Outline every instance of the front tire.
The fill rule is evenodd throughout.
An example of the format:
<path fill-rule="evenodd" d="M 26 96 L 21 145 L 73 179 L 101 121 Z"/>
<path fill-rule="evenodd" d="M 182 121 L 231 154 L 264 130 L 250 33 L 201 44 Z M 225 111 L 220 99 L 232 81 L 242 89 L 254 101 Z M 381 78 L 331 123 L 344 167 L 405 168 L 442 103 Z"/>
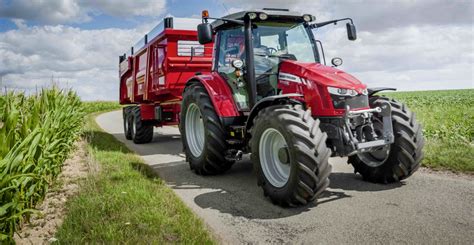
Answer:
<path fill-rule="evenodd" d="M 225 154 L 228 148 L 225 131 L 221 124 L 205 88 L 200 83 L 193 83 L 186 88 L 183 94 L 183 99 L 181 109 L 180 129 L 182 137 L 184 149 L 188 161 L 192 170 L 201 175 L 219 174 L 225 172 L 231 168 L 233 161 L 229 161 L 225 158 Z"/>
<path fill-rule="evenodd" d="M 387 149 L 382 149 L 377 152 L 371 153 L 363 153 L 355 155 L 349 157 L 348 163 L 352 164 L 356 172 L 360 173 L 365 180 L 376 183 L 390 183 L 399 181 L 410 176 L 418 169 L 423 158 L 424 139 L 422 133 L 422 128 L 420 124 L 415 118 L 415 114 L 408 109 L 405 105 L 395 100 L 382 97 L 375 96 L 370 99 L 371 107 L 376 106 L 381 103 L 390 103 L 392 110 L 392 121 L 395 139 L 393 144 L 389 145 Z M 381 154 L 381 151 L 386 151 L 386 154 Z"/>
<path fill-rule="evenodd" d="M 331 171 L 331 165 L 327 162 L 332 152 L 326 145 L 327 135 L 319 129 L 319 119 L 313 119 L 309 110 L 305 111 L 298 105 L 275 105 L 262 109 L 254 120 L 254 126 L 251 130 L 251 158 L 254 164 L 258 179 L 258 183 L 263 189 L 264 195 L 269 196 L 273 203 L 283 206 L 300 206 L 314 200 L 329 186 L 329 175 Z"/>
<path fill-rule="evenodd" d="M 141 119 L 141 115 L 140 108 L 139 106 L 134 106 L 131 111 L 132 112 L 131 119 L 131 133 L 132 139 L 135 144 L 142 144 L 151 142 L 153 138 L 153 129 L 154 129 L 153 125 L 149 124 Z"/>

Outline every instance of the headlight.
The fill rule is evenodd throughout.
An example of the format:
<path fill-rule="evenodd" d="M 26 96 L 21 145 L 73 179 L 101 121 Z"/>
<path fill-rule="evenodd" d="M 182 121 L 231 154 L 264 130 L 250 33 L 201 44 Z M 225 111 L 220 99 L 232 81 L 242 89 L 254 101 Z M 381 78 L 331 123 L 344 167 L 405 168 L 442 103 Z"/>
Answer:
<path fill-rule="evenodd" d="M 311 22 L 316 20 L 316 17 L 312 15 L 306 14 L 303 15 L 303 20 L 306 22 Z"/>
<path fill-rule="evenodd" d="M 266 20 L 268 17 L 268 15 L 264 13 L 260 13 L 259 16 L 260 20 Z"/>
<path fill-rule="evenodd" d="M 328 92 L 331 94 L 341 96 L 356 96 L 358 94 L 357 91 L 356 91 L 352 89 L 339 88 L 333 87 L 328 87 Z"/>
<path fill-rule="evenodd" d="M 256 13 L 248 13 L 248 15 L 251 20 L 256 19 L 257 15 Z"/>

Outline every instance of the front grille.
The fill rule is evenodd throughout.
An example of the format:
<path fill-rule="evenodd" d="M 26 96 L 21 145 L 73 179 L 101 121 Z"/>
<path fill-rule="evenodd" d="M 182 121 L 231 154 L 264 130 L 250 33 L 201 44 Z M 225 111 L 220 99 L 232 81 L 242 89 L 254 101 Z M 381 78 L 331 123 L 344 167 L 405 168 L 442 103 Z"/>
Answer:
<path fill-rule="evenodd" d="M 346 96 L 331 95 L 331 98 L 333 102 L 333 105 L 335 109 L 345 109 L 347 104 L 351 109 L 364 108 L 369 107 L 368 99 L 367 95 L 360 94 L 352 97 Z"/>

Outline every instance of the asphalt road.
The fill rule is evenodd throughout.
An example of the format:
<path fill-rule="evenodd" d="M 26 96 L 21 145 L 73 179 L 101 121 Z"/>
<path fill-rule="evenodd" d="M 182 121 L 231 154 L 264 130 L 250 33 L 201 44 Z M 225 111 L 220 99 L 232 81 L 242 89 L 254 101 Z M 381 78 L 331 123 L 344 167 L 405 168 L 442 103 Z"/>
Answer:
<path fill-rule="evenodd" d="M 185 160 L 178 128 L 168 127 L 155 129 L 154 142 L 143 145 L 136 145 L 124 139 L 121 110 L 100 115 L 97 119 L 98 124 L 106 131 L 125 143 L 129 148 L 137 152 L 196 214 L 201 217 L 212 231 L 224 243 L 283 243 L 316 244 L 408 243 L 413 244 L 474 244 L 474 180 L 469 177 L 459 177 L 443 174 L 435 174 L 421 170 L 405 181 L 396 184 L 382 185 L 364 182 L 359 175 L 354 174 L 351 166 L 346 164 L 346 158 L 330 158 L 333 169 L 330 186 L 317 203 L 305 207 L 285 209 L 274 205 L 264 197 L 261 189 L 257 186 L 251 163 L 247 157 L 242 161 L 235 164 L 229 172 L 220 176 L 203 177 L 193 174 Z"/>

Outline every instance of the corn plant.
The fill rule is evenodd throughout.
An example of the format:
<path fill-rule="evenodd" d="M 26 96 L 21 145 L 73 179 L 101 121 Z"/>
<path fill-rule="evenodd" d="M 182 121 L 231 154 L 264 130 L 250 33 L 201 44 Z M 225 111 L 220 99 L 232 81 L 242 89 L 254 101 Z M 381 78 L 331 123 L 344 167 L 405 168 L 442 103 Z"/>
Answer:
<path fill-rule="evenodd" d="M 84 115 L 79 98 L 73 91 L 62 91 L 54 88 L 43 90 L 35 95 L 29 96 L 19 93 L 8 93 L 0 98 L 0 241 L 11 241 L 14 233 L 20 223 L 34 212 L 35 205 L 44 198 L 49 186 L 60 171 L 63 163 L 73 146 L 75 140 L 79 137 Z"/>

